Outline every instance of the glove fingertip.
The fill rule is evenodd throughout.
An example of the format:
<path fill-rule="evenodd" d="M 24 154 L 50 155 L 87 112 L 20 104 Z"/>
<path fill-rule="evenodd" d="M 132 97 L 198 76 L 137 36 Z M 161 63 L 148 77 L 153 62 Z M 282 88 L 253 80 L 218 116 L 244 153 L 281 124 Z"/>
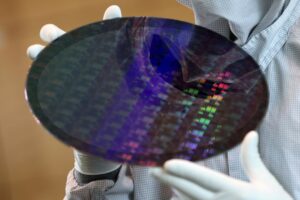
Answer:
<path fill-rule="evenodd" d="M 40 31 L 40 37 L 43 41 L 51 43 L 49 42 L 51 42 L 59 37 L 65 33 L 64 31 L 55 25 L 53 24 L 47 24 L 43 26 Z"/>
<path fill-rule="evenodd" d="M 105 12 L 103 18 L 104 20 L 111 19 L 115 18 L 122 17 L 122 13 L 120 7 L 117 5 L 112 5 L 108 7 Z"/>
<path fill-rule="evenodd" d="M 167 161 L 164 163 L 164 168 L 168 170 L 170 169 L 174 169 L 172 168 L 176 167 L 178 160 L 176 159 L 172 159 Z"/>
<path fill-rule="evenodd" d="M 186 160 L 178 159 L 173 159 L 166 161 L 164 165 L 164 169 L 168 171 L 174 172 L 175 171 L 181 170 L 181 168 L 185 168 L 183 167 L 193 165 L 195 164 L 191 162 Z"/>
<path fill-rule="evenodd" d="M 152 168 L 149 170 L 149 174 L 155 176 L 153 177 L 158 177 L 162 175 L 163 174 L 163 170 L 159 168 Z"/>
<path fill-rule="evenodd" d="M 43 45 L 35 44 L 36 45 L 32 45 L 27 48 L 26 53 L 28 57 L 32 60 L 35 60 L 38 55 L 45 47 Z"/>
<path fill-rule="evenodd" d="M 242 144 L 242 150 L 244 153 L 248 153 L 246 152 L 245 151 L 256 149 L 258 144 L 258 133 L 255 131 L 250 131 L 245 137 Z"/>

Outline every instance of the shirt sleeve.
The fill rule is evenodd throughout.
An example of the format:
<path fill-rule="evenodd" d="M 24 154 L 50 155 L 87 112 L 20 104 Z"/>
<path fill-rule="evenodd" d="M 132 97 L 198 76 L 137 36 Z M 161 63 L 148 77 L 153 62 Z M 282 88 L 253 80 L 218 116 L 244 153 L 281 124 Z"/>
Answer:
<path fill-rule="evenodd" d="M 75 171 L 73 168 L 69 173 L 67 179 L 65 194 L 64 200 L 104 200 L 108 199 L 121 200 L 127 200 L 133 192 L 133 182 L 131 177 L 128 173 L 128 169 L 127 165 L 123 165 L 121 168 L 118 176 L 116 182 L 112 180 L 106 179 L 108 180 L 98 180 L 90 182 L 86 184 L 81 184 L 76 180 L 75 175 Z"/>

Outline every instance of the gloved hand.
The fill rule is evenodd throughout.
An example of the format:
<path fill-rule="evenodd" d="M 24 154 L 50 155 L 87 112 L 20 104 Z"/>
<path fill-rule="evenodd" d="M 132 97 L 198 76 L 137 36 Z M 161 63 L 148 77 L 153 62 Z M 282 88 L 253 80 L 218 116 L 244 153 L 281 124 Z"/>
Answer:
<path fill-rule="evenodd" d="M 258 134 L 254 131 L 252 131 L 247 134 L 242 144 L 241 151 L 241 160 L 246 173 L 249 178 L 250 182 L 246 182 L 232 178 L 228 176 L 204 167 L 188 161 L 176 159 L 168 161 L 164 164 L 163 169 L 153 169 L 152 173 L 157 179 L 166 184 L 171 186 L 177 190 L 181 199 L 204 200 L 292 200 L 292 198 L 282 187 L 268 170 L 263 163 L 258 152 Z"/>
<path fill-rule="evenodd" d="M 113 171 L 120 167 L 121 164 L 101 159 L 101 158 L 97 157 L 75 150 L 74 149 L 74 154 L 75 162 L 74 166 L 76 170 L 82 174 L 89 175 L 94 175 L 105 174 L 109 172 Z M 45 42 L 50 43 L 65 33 L 65 32 L 56 26 L 52 24 L 47 24 L 42 27 L 40 31 L 40 38 Z M 121 17 L 121 11 L 119 7 L 114 5 L 107 8 L 104 14 L 103 20 L 110 19 L 114 18 Z M 35 60 L 40 52 L 46 47 L 39 44 L 35 44 L 28 47 L 27 51 L 27 55 L 33 60 Z"/>

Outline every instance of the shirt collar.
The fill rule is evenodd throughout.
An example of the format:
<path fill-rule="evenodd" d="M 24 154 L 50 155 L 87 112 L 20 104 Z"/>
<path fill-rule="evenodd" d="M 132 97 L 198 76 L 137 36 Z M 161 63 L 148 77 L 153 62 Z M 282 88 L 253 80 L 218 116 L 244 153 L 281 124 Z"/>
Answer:
<path fill-rule="evenodd" d="M 256 33 L 257 33 L 264 29 L 273 23 L 280 15 L 285 5 L 289 0 L 219 0 L 179 0 L 183 3 L 190 6 L 194 10 L 196 23 L 197 24 L 210 29 L 219 33 L 228 38 L 230 31 L 237 37 L 237 43 L 242 44 L 246 43 L 249 38 Z"/>

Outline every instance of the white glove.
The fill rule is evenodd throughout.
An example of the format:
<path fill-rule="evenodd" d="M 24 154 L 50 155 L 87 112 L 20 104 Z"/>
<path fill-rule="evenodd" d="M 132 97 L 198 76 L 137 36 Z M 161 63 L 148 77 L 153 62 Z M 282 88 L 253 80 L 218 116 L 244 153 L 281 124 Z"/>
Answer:
<path fill-rule="evenodd" d="M 180 199 L 205 200 L 292 200 L 292 198 L 282 187 L 268 170 L 263 163 L 258 152 L 258 134 L 254 131 L 252 131 L 247 134 L 242 144 L 241 151 L 241 160 L 246 173 L 249 178 L 250 182 L 246 182 L 232 178 L 226 175 L 188 161 L 176 159 L 165 162 L 163 169 L 153 169 L 151 173 L 160 181 L 175 188 L 179 193 Z"/>
<path fill-rule="evenodd" d="M 75 149 L 74 152 L 75 163 L 74 166 L 77 171 L 83 174 L 88 175 L 94 175 L 105 174 L 115 170 L 120 167 L 121 164 L 101 159 L 101 158 L 80 152 Z M 65 32 L 56 26 L 52 24 L 47 24 L 42 27 L 40 31 L 40 38 L 45 42 L 50 43 L 54 40 L 63 35 Z M 106 9 L 104 14 L 103 19 L 110 19 L 120 17 L 122 17 L 120 8 L 116 5 L 112 5 Z M 28 47 L 27 52 L 28 57 L 35 60 L 40 52 L 46 47 L 39 44 L 35 44 Z"/>

